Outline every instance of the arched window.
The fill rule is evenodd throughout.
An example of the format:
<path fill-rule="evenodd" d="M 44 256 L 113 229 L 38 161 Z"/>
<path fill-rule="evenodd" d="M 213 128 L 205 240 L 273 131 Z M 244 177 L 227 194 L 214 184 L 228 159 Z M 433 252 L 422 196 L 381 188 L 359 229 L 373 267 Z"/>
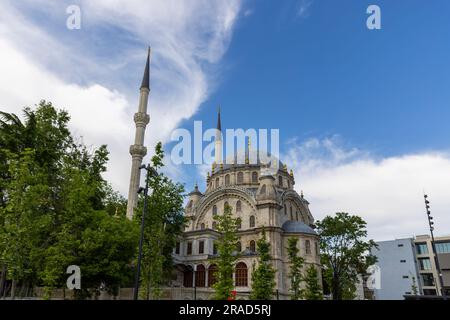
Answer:
<path fill-rule="evenodd" d="M 290 209 L 290 220 L 293 220 L 293 210 L 291 206 Z"/>
<path fill-rule="evenodd" d="M 190 200 L 187 207 L 190 208 L 192 208 L 193 204 L 193 200 Z"/>
<path fill-rule="evenodd" d="M 230 185 L 230 176 L 227 174 L 225 177 L 225 185 L 228 185 L 226 186 Z"/>
<path fill-rule="evenodd" d="M 217 223 L 214 221 L 212 224 L 212 229 L 215 230 L 216 230 Z"/>
<path fill-rule="evenodd" d="M 219 178 L 216 178 L 215 182 L 216 186 L 217 189 L 219 186 Z"/>
<path fill-rule="evenodd" d="M 305 250 L 306 254 L 311 254 L 311 249 L 310 240 L 306 240 L 305 243 Z"/>
<path fill-rule="evenodd" d="M 214 242 L 213 245 L 213 253 L 215 256 L 218 252 L 218 246 L 216 242 Z"/>
<path fill-rule="evenodd" d="M 287 207 L 288 206 L 284 205 L 284 214 L 287 215 Z"/>
<path fill-rule="evenodd" d="M 251 240 L 250 243 L 250 251 L 252 252 L 256 252 L 256 242 L 253 240 Z"/>
<path fill-rule="evenodd" d="M 266 185 L 264 185 L 261 187 L 260 194 L 262 195 L 266 194 Z"/>
<path fill-rule="evenodd" d="M 188 266 L 188 268 L 187 266 L 184 272 L 183 283 L 184 288 L 185 287 L 193 287 L 193 272 L 192 268 Z"/>
<path fill-rule="evenodd" d="M 201 226 L 201 230 L 204 230 L 205 228 L 205 223 L 202 223 Z"/>
<path fill-rule="evenodd" d="M 224 213 L 226 209 L 228 206 L 229 208 L 229 203 L 227 202 L 225 202 L 224 205 Z"/>
<path fill-rule="evenodd" d="M 239 199 L 236 203 L 236 212 L 241 212 L 242 210 L 242 204 L 240 200 Z"/>
<path fill-rule="evenodd" d="M 217 265 L 213 264 L 208 268 L 208 287 L 212 287 L 216 282 L 217 280 L 216 275 L 217 269 L 218 271 Z"/>
<path fill-rule="evenodd" d="M 289 190 L 291 187 L 290 181 L 288 178 L 287 182 Z"/>
<path fill-rule="evenodd" d="M 218 206 L 214 205 L 212 211 L 213 216 L 216 215 L 217 215 L 217 207 Z"/>
<path fill-rule="evenodd" d="M 258 174 L 257 172 L 253 172 L 252 175 L 252 183 L 258 183 Z"/>
<path fill-rule="evenodd" d="M 244 175 L 243 172 L 239 172 L 237 175 L 237 182 L 238 184 L 242 184 L 244 179 Z"/>
<path fill-rule="evenodd" d="M 280 174 L 279 179 L 279 186 L 282 187 L 283 187 L 283 178 Z"/>
<path fill-rule="evenodd" d="M 248 272 L 246 264 L 242 262 L 241 262 L 237 264 L 235 270 L 235 286 L 240 287 L 244 286 L 248 286 Z"/>
<path fill-rule="evenodd" d="M 236 248 L 236 250 L 239 254 L 242 250 L 242 246 L 241 242 L 238 242 Z"/>
<path fill-rule="evenodd" d="M 206 277 L 206 271 L 205 267 L 201 264 L 197 266 L 196 277 L 195 276 L 196 287 L 205 287 Z"/>
<path fill-rule="evenodd" d="M 255 216 L 251 215 L 253 216 L 250 216 L 249 221 L 249 226 L 250 228 L 254 228 L 255 226 Z"/>
<path fill-rule="evenodd" d="M 237 218 L 237 228 L 239 231 L 242 227 L 241 219 L 239 218 Z"/>

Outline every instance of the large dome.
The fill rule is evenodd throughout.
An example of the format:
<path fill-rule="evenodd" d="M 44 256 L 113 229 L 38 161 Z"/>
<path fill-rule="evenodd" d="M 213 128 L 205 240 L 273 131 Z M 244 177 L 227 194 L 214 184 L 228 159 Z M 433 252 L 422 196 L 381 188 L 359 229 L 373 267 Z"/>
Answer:
<path fill-rule="evenodd" d="M 258 152 L 257 150 L 245 151 L 241 150 L 236 153 L 232 156 L 226 157 L 226 159 L 222 165 L 216 165 L 213 171 L 213 173 L 232 168 L 237 167 L 246 166 L 250 166 L 265 167 L 268 169 L 273 169 L 272 174 L 275 174 L 278 169 L 283 169 L 284 165 L 277 157 L 270 154 L 264 151 Z"/>

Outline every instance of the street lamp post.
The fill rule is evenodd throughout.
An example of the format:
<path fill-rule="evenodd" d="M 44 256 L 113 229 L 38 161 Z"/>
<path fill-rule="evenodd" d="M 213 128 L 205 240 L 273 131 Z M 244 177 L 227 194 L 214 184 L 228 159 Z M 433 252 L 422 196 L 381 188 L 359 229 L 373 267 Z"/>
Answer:
<path fill-rule="evenodd" d="M 440 267 L 439 260 L 437 254 L 435 245 L 434 232 L 434 226 L 433 217 L 431 216 L 430 205 L 427 194 L 425 194 L 424 197 L 425 204 L 427 216 L 428 216 L 428 220 L 431 236 L 431 240 L 434 259 L 436 267 L 438 274 L 439 281 L 441 289 L 441 294 L 446 300 L 446 295 L 443 282 L 442 272 Z"/>
<path fill-rule="evenodd" d="M 145 218 L 147 206 L 147 202 L 149 185 L 149 181 L 150 175 L 157 175 L 156 170 L 149 165 L 143 165 L 138 169 L 144 169 L 147 171 L 146 178 L 145 188 L 139 188 L 138 193 L 144 192 L 144 200 L 143 211 L 141 221 L 140 237 L 139 246 L 138 260 L 135 278 L 134 295 L 134 300 L 138 300 L 139 283 L 141 270 L 142 253 L 143 247 L 143 240 L 144 232 Z"/>

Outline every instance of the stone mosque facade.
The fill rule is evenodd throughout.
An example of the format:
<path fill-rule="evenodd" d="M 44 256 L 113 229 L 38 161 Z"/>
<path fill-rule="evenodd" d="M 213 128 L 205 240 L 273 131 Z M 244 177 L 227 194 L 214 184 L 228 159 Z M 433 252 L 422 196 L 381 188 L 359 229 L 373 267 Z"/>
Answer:
<path fill-rule="evenodd" d="M 297 237 L 301 256 L 305 259 L 305 269 L 311 265 L 316 266 L 320 276 L 319 239 L 313 228 L 314 219 L 309 209 L 308 201 L 294 190 L 295 182 L 293 173 L 280 161 L 276 171 L 267 170 L 267 166 L 258 161 L 253 164 L 249 159 L 249 145 L 244 163 L 221 164 L 219 157 L 221 152 L 216 152 L 216 160 L 207 178 L 206 190 L 202 193 L 196 185 L 190 195 L 184 212 L 188 222 L 184 233 L 174 250 L 174 259 L 176 263 L 176 279 L 173 283 L 174 287 L 194 288 L 196 299 L 209 299 L 213 293 L 212 285 L 215 281 L 217 250 L 215 242 L 221 235 L 217 232 L 214 216 L 222 214 L 226 205 L 231 206 L 233 216 L 242 220 L 238 233 L 239 243 L 235 252 L 238 257 L 233 278 L 238 299 L 246 299 L 250 295 L 252 284 L 251 274 L 253 267 L 258 264 L 257 240 L 261 238 L 264 228 L 271 250 L 272 262 L 276 272 L 276 290 L 273 298 L 289 299 L 290 280 L 288 275 L 290 271 L 287 250 L 289 237 Z M 216 137 L 216 149 L 221 147 L 221 140 Z M 220 115 L 219 111 L 218 132 L 221 130 Z M 187 294 L 181 299 L 190 299 L 192 295 Z"/>
<path fill-rule="evenodd" d="M 221 236 L 215 227 L 214 216 L 222 214 L 226 205 L 231 206 L 233 216 L 242 220 L 237 234 L 239 243 L 235 253 L 238 258 L 233 277 L 237 299 L 247 299 L 251 291 L 252 285 L 251 275 L 253 267 L 258 264 L 257 240 L 261 238 L 263 229 L 270 244 L 272 263 L 276 271 L 276 286 L 273 298 L 289 299 L 290 282 L 289 275 L 290 270 L 287 251 L 289 237 L 297 238 L 300 254 L 305 259 L 304 270 L 313 264 L 318 270 L 320 275 L 319 238 L 313 228 L 314 219 L 309 209 L 309 202 L 294 190 L 296 182 L 292 171 L 288 172 L 286 165 L 277 160 L 276 170 L 270 169 L 256 157 L 257 161 L 250 161 L 250 145 L 245 153 L 245 161 L 230 161 L 222 162 L 221 120 L 219 111 L 215 149 L 215 161 L 207 178 L 206 190 L 202 193 L 197 186 L 190 192 L 185 212 L 187 223 L 186 228 L 173 251 L 175 270 L 170 288 L 166 288 L 167 299 L 210 299 L 214 292 L 212 286 L 216 280 L 215 273 L 217 269 L 216 261 L 218 256 L 215 242 Z M 145 130 L 150 121 L 147 108 L 150 91 L 150 49 L 141 87 L 138 111 L 135 115 L 136 133 L 134 143 L 130 148 L 132 163 L 127 213 L 128 218 L 132 218 L 137 198 L 142 160 L 148 151 L 144 146 Z"/>

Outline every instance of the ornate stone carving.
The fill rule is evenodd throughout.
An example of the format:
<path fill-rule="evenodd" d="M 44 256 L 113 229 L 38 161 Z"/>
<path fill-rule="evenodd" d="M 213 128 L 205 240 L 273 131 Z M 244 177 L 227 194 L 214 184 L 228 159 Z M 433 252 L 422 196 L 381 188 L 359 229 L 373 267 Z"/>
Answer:
<path fill-rule="evenodd" d="M 144 126 L 148 125 L 148 124 L 150 120 L 150 116 L 148 114 L 139 112 L 134 115 L 134 122 L 135 122 L 137 126 Z"/>
<path fill-rule="evenodd" d="M 144 157 L 147 153 L 147 148 L 143 146 L 139 145 L 131 145 L 130 148 L 130 154 L 133 156 L 137 156 Z"/>

